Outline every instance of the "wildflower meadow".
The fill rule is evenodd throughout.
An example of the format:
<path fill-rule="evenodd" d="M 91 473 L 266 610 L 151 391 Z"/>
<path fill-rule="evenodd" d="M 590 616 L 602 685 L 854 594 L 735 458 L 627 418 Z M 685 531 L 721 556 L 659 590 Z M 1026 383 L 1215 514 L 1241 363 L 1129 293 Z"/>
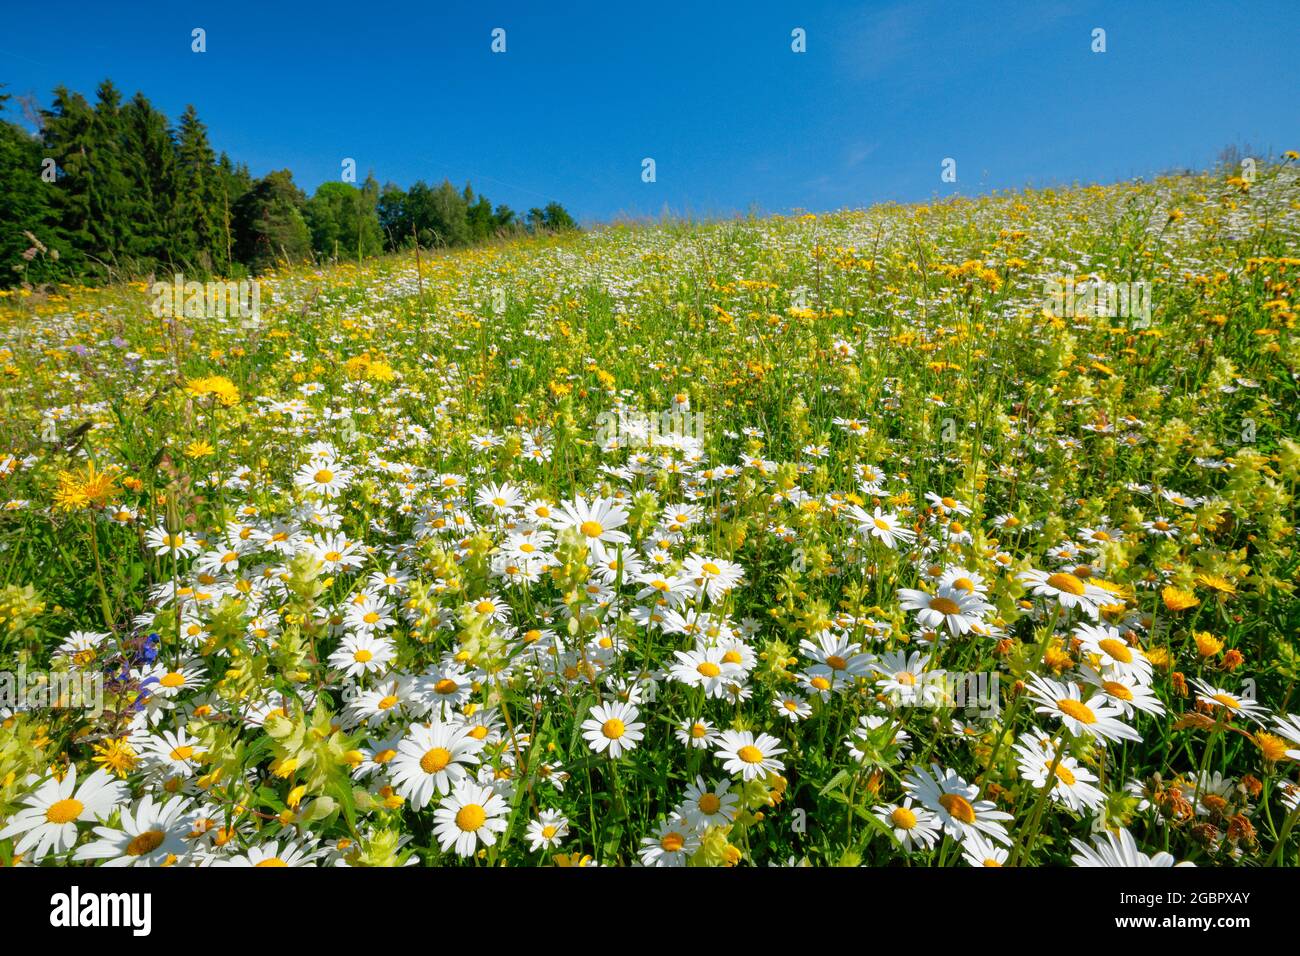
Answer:
<path fill-rule="evenodd" d="M 253 296 L 172 277 L 0 292 L 0 864 L 24 866 L 1293 866 L 1300 862 L 1300 740 L 1296 512 L 1300 459 L 1296 293 L 1300 279 L 1300 176 L 1294 151 L 1258 165 L 1088 187 L 1019 190 L 854 211 L 632 224 L 264 271 Z"/>

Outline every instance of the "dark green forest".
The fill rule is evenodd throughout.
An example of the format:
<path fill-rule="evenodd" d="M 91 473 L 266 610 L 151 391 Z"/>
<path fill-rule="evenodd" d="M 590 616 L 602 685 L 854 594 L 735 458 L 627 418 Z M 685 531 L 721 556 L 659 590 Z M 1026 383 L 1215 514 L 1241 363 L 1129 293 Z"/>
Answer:
<path fill-rule="evenodd" d="M 355 260 L 418 245 L 426 249 L 461 247 L 528 232 L 555 232 L 576 229 L 577 224 L 559 202 L 519 213 L 474 191 L 470 183 L 459 189 L 446 179 L 436 186 L 421 180 L 404 189 L 393 183 L 380 184 L 371 172 L 359 185 L 341 181 L 324 182 L 309 198 L 285 168 L 254 179 L 246 166 L 213 149 L 207 129 L 191 104 L 174 125 L 139 91 L 129 101 L 107 78 L 97 88 L 93 105 L 82 95 L 59 86 L 49 107 L 22 104 L 0 87 L 0 287 L 71 280 L 108 281 L 179 271 L 193 277 L 254 275 L 280 262 Z M 19 105 L 36 135 L 17 122 Z"/>

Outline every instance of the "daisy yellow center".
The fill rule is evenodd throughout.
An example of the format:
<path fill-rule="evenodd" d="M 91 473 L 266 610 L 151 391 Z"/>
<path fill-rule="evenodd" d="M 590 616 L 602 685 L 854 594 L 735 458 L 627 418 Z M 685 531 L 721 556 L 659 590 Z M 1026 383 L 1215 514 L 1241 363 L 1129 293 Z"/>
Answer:
<path fill-rule="evenodd" d="M 363 648 L 357 650 L 354 654 L 354 660 L 359 663 L 366 663 L 373 659 L 373 653 L 368 649 Z"/>
<path fill-rule="evenodd" d="M 317 471 L 314 477 L 316 482 L 322 484 L 327 484 L 333 480 L 334 476 L 330 470 L 326 469 L 322 469 Z"/>
<path fill-rule="evenodd" d="M 260 868 L 265 867 L 286 867 L 289 865 L 278 857 L 272 857 L 261 861 L 254 866 Z"/>
<path fill-rule="evenodd" d="M 482 614 L 487 614 L 491 613 L 495 610 L 495 606 L 492 602 L 486 601 L 482 601 L 475 605 L 476 612 Z"/>
<path fill-rule="evenodd" d="M 382 710 L 390 709 L 398 703 L 398 697 L 394 695 L 387 695 L 378 702 L 378 707 Z"/>
<path fill-rule="evenodd" d="M 1066 698 L 1057 701 L 1057 705 L 1061 712 L 1083 724 L 1091 724 L 1096 722 L 1096 716 L 1091 709 L 1080 701 Z"/>
<path fill-rule="evenodd" d="M 487 818 L 487 814 L 483 807 L 477 804 L 467 804 L 458 811 L 455 818 L 456 825 L 464 832 L 474 832 L 483 826 Z"/>
<path fill-rule="evenodd" d="M 909 830 L 916 826 L 918 821 L 914 812 L 905 807 L 898 807 L 891 813 L 891 820 L 894 826 L 905 830 Z"/>
<path fill-rule="evenodd" d="M 756 747 L 752 745 L 741 746 L 736 755 L 744 762 L 752 764 L 761 763 L 764 759 L 763 753 Z"/>
<path fill-rule="evenodd" d="M 704 661 L 697 666 L 698 673 L 707 678 L 717 677 L 720 673 L 720 668 L 717 664 L 710 661 Z"/>
<path fill-rule="evenodd" d="M 324 556 L 325 560 L 329 562 L 336 562 L 340 560 L 342 555 L 337 551 L 329 551 Z"/>
<path fill-rule="evenodd" d="M 817 690 L 822 691 L 828 690 L 831 686 L 829 681 L 824 677 L 819 675 L 811 678 L 809 682 L 812 687 Z"/>
<path fill-rule="evenodd" d="M 366 613 L 363 617 L 364 622 L 371 625 L 375 624 L 379 621 L 380 615 L 376 612 L 372 611 Z"/>
<path fill-rule="evenodd" d="M 580 531 L 584 536 L 594 538 L 598 537 L 604 533 L 604 529 L 600 523 L 592 520 L 583 522 L 580 526 Z"/>
<path fill-rule="evenodd" d="M 1085 587 L 1082 581 L 1074 575 L 1066 572 L 1060 572 L 1051 575 L 1046 579 L 1046 583 L 1057 590 L 1079 596 L 1085 594 Z"/>
<path fill-rule="evenodd" d="M 1212 699 L 1229 708 L 1229 709 L 1236 710 L 1240 708 L 1240 703 L 1233 697 L 1225 693 L 1213 694 Z"/>
<path fill-rule="evenodd" d="M 743 656 L 736 650 L 732 649 L 725 652 L 722 659 L 724 662 L 732 664 L 741 664 L 743 661 Z"/>
<path fill-rule="evenodd" d="M 825 661 L 828 666 L 835 670 L 844 670 L 847 666 L 846 660 L 842 657 L 835 655 L 829 655 Z"/>
<path fill-rule="evenodd" d="M 969 592 L 973 592 L 975 588 L 974 582 L 967 578 L 963 577 L 957 579 L 952 582 L 952 586 L 957 589 Z"/>
<path fill-rule="evenodd" d="M 701 567 L 702 571 L 709 575 L 721 575 L 721 568 L 712 562 L 705 562 Z"/>
<path fill-rule="evenodd" d="M 914 686 L 916 682 L 916 675 L 909 671 L 902 671 L 895 674 L 895 680 L 901 685 L 910 686 Z"/>
<path fill-rule="evenodd" d="M 82 802 L 72 797 L 54 802 L 46 811 L 46 819 L 49 823 L 58 824 L 65 824 L 76 820 L 85 808 Z"/>
<path fill-rule="evenodd" d="M 544 825 L 541 831 L 541 835 L 546 839 L 552 839 L 558 831 L 558 828 L 554 825 Z"/>
<path fill-rule="evenodd" d="M 698 805 L 701 812 L 711 815 L 717 813 L 721 806 L 721 801 L 719 797 L 712 793 L 705 793 L 699 798 Z"/>
<path fill-rule="evenodd" d="M 884 531 L 888 531 L 892 530 L 890 524 L 882 519 L 873 519 L 873 523 L 877 529 Z"/>
<path fill-rule="evenodd" d="M 390 748 L 377 752 L 373 758 L 374 762 L 378 764 L 385 764 L 392 760 L 396 755 L 396 750 Z"/>
<path fill-rule="evenodd" d="M 170 759 L 177 761 L 182 761 L 190 759 L 194 752 L 194 746 L 184 745 L 173 749 L 170 753 Z"/>
<path fill-rule="evenodd" d="M 685 840 L 682 834 L 675 832 L 670 832 L 661 838 L 660 844 L 662 849 L 666 852 L 677 852 L 683 849 Z"/>
<path fill-rule="evenodd" d="M 1058 764 L 1054 773 L 1065 785 L 1070 786 L 1074 785 L 1076 781 L 1075 775 L 1063 764 Z M 1050 770 L 1050 764 L 1043 765 Z"/>
<path fill-rule="evenodd" d="M 437 693 L 443 695 L 447 695 L 455 693 L 459 688 L 457 682 L 449 678 L 444 678 L 436 683 L 434 688 Z"/>
<path fill-rule="evenodd" d="M 420 760 L 421 769 L 430 774 L 439 772 L 446 768 L 453 758 L 450 751 L 442 747 L 434 747 L 425 753 Z"/>
<path fill-rule="evenodd" d="M 707 728 L 703 725 L 697 723 L 692 726 L 690 732 L 693 739 L 700 739 L 706 736 L 707 732 Z"/>
<path fill-rule="evenodd" d="M 955 615 L 960 614 L 961 610 L 960 605 L 956 602 L 948 598 L 940 597 L 935 597 L 930 600 L 929 605 L 930 609 L 935 610 L 945 615 Z"/>
<path fill-rule="evenodd" d="M 530 543 L 524 542 L 526 543 L 521 544 L 519 550 L 524 553 L 528 554 L 534 552 L 536 549 L 536 547 Z"/>
<path fill-rule="evenodd" d="M 127 844 L 126 853 L 131 856 L 140 856 L 151 852 L 164 842 L 164 833 L 159 830 L 150 830 L 136 836 Z"/>
<path fill-rule="evenodd" d="M 169 672 L 159 679 L 159 683 L 164 687 L 173 688 L 183 686 L 185 679 L 183 675 L 177 672 Z"/>
<path fill-rule="evenodd" d="M 1112 658 L 1123 663 L 1130 663 L 1133 659 L 1133 655 L 1130 649 L 1123 641 L 1113 638 L 1105 638 L 1098 642 L 1099 648 Z"/>
<path fill-rule="evenodd" d="M 496 497 L 492 499 L 492 504 L 498 507 L 503 507 L 506 503 L 505 499 L 500 497 Z"/>
<path fill-rule="evenodd" d="M 939 797 L 938 801 L 951 817 L 963 823 L 974 824 L 976 817 L 973 806 L 961 795 L 953 793 L 944 793 Z"/>
<path fill-rule="evenodd" d="M 1101 685 L 1108 695 L 1117 699 L 1127 701 L 1131 701 L 1135 698 L 1132 692 L 1125 684 L 1115 681 L 1106 681 Z"/>
<path fill-rule="evenodd" d="M 624 722 L 617 718 L 610 718 L 604 722 L 601 729 L 604 736 L 609 739 L 613 740 L 621 737 L 625 734 L 626 730 Z"/>

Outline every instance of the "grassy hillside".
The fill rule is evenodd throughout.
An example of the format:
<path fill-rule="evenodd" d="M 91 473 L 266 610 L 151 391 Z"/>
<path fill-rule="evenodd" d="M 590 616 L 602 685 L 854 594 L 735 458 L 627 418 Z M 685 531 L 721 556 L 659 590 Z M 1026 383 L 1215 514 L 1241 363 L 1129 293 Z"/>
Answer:
<path fill-rule="evenodd" d="M 820 215 L 606 230 L 446 255 L 269 275 L 259 285 L 259 316 L 160 316 L 150 285 L 13 292 L 0 299 L 0 668 L 46 675 L 106 675 L 103 711 L 0 709 L 0 860 L 288 861 L 553 863 L 1065 864 L 1094 843 L 1207 864 L 1297 862 L 1300 737 L 1296 679 L 1297 279 L 1300 274 L 1300 182 L 1291 159 L 1246 182 L 1219 174 Z M 110 817 L 117 844 L 82 819 L 72 841 L 52 844 L 15 816 L 71 770 L 112 774 L 117 798 L 169 799 L 155 826 Z M 1123 314 L 1088 314 L 1089 288 L 1114 289 Z"/>

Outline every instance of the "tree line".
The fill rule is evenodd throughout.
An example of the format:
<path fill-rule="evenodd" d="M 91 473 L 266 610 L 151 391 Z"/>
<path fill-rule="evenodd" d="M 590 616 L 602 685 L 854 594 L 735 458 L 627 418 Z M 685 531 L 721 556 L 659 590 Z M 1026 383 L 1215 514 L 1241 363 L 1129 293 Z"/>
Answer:
<path fill-rule="evenodd" d="M 97 87 L 95 104 L 60 85 L 48 109 L 24 104 L 35 135 L 9 118 L 16 103 L 0 88 L 0 287 L 75 278 L 98 281 L 176 271 L 196 276 L 237 276 L 259 273 L 278 263 L 359 259 L 420 244 L 424 248 L 468 246 L 511 234 L 573 230 L 578 226 L 561 204 L 554 202 L 523 214 L 449 181 L 434 186 L 420 180 L 405 190 L 393 183 L 379 184 L 371 172 L 360 185 L 341 181 L 323 182 L 309 198 L 285 168 L 254 179 L 246 166 L 213 149 L 207 129 L 190 104 L 174 127 L 139 91 L 128 101 L 107 78 Z"/>

